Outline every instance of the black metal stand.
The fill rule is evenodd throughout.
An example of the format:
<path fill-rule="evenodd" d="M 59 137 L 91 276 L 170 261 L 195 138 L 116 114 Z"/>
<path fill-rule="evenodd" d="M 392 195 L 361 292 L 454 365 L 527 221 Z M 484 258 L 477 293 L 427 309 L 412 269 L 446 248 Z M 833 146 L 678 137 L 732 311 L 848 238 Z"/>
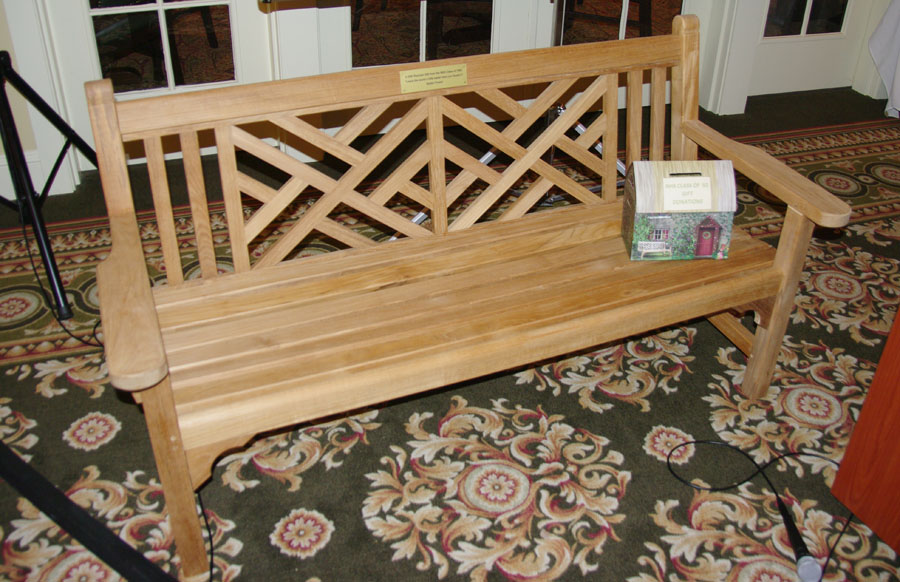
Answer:
<path fill-rule="evenodd" d="M 0 477 L 26 497 L 60 527 L 129 581 L 138 582 L 177 582 L 174 578 L 163 571 L 101 523 L 96 520 L 84 509 L 72 501 L 44 477 L 14 453 L 10 448 L 0 441 Z"/>
<path fill-rule="evenodd" d="M 0 202 L 18 212 L 25 224 L 31 224 L 48 278 L 59 319 L 69 319 L 73 315 L 60 278 L 43 218 L 40 211 L 71 144 L 96 166 L 97 160 L 95 152 L 12 68 L 9 52 L 0 51 L 0 134 L 16 197 L 16 203 L 0 197 Z M 40 194 L 35 192 L 6 92 L 7 81 L 65 137 L 66 141 L 52 169 Z"/>

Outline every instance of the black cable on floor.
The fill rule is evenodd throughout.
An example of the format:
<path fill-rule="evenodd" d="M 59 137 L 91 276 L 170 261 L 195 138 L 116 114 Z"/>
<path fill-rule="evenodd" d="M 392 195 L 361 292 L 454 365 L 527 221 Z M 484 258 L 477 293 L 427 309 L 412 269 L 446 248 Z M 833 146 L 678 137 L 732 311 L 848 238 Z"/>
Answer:
<path fill-rule="evenodd" d="M 19 216 L 22 228 L 23 241 L 27 252 L 34 275 L 44 300 L 48 306 L 52 306 L 52 302 L 40 277 L 33 254 L 31 251 L 26 222 L 20 206 L 19 211 Z M 92 337 L 93 341 L 89 341 L 77 336 L 66 327 L 56 313 L 53 308 L 48 307 L 54 319 L 67 335 L 85 345 L 102 349 L 104 345 L 97 335 L 97 329 L 102 321 L 99 318 L 92 330 Z"/>
<path fill-rule="evenodd" d="M 214 550 L 213 537 L 209 521 L 199 489 L 195 494 L 196 495 L 203 519 L 208 536 L 210 549 L 209 550 L 209 574 L 208 581 L 212 582 L 214 569 Z"/>
<path fill-rule="evenodd" d="M 702 491 L 719 492 L 736 488 L 750 481 L 758 475 L 762 476 L 774 495 L 798 561 L 803 553 L 809 554 L 789 511 L 785 503 L 765 471 L 772 465 L 788 457 L 809 456 L 825 460 L 839 467 L 839 463 L 827 457 L 815 453 L 801 452 L 792 452 L 778 455 L 766 463 L 761 465 L 754 460 L 746 451 L 729 443 L 711 440 L 695 440 L 679 444 L 671 449 L 667 456 L 667 466 L 669 471 L 677 480 L 694 489 Z M 739 453 L 755 467 L 755 471 L 742 480 L 722 486 L 716 487 L 696 484 L 678 474 L 672 464 L 672 455 L 685 446 L 706 445 L 720 447 Z M 839 534 L 830 548 L 824 564 L 817 579 L 821 581 L 837 546 L 855 516 L 850 512 Z M 803 549 L 798 551 L 798 545 Z"/>

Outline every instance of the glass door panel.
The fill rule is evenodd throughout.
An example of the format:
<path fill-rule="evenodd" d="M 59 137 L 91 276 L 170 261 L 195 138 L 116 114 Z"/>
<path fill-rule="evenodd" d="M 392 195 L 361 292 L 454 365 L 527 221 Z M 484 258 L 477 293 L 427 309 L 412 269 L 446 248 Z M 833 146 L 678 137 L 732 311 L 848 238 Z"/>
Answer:
<path fill-rule="evenodd" d="M 561 33 L 561 43 L 557 37 L 557 44 L 574 44 L 656 35 L 671 34 L 672 19 L 681 12 L 682 0 L 597 0 L 559 0 L 561 13 L 556 16 L 562 24 L 557 33 Z M 624 35 L 620 27 L 623 8 L 628 11 Z"/>
<path fill-rule="evenodd" d="M 823 34 L 840 32 L 843 27 L 844 19 L 848 6 L 848 0 L 792 0 L 770 0 L 768 8 L 764 37 L 795 36 L 813 34 Z"/>
<path fill-rule="evenodd" d="M 235 69 L 231 30 L 230 3 L 200 3 L 194 0 L 90 0 L 90 12 L 102 76 L 111 79 L 116 93 L 156 89 L 173 89 L 184 86 L 235 81 Z"/>
<path fill-rule="evenodd" d="M 426 60 L 491 53 L 492 14 L 493 6 L 492 0 L 426 0 L 426 41 L 425 54 Z"/>
<path fill-rule="evenodd" d="M 155 0 L 90 0 L 89 4 L 91 9 L 120 7 L 155 4 Z"/>
<path fill-rule="evenodd" d="M 235 75 L 230 29 L 229 7 L 224 5 L 170 9 L 165 11 L 166 29 L 168 36 L 174 82 L 177 86 L 234 81 Z M 166 0 L 172 2 L 183 0 Z"/>
<path fill-rule="evenodd" d="M 112 79 L 115 92 L 121 92 L 159 88 L 167 86 L 166 66 L 160 31 L 159 20 L 155 12 L 134 12 L 125 14 L 101 15 L 93 16 L 93 24 L 102 73 L 102 77 Z"/>
<path fill-rule="evenodd" d="M 401 63 L 486 53 L 490 53 L 493 22 L 493 0 L 353 0 L 351 10 L 352 64 L 356 67 Z"/>
<path fill-rule="evenodd" d="M 810 16 L 807 28 L 807 34 L 820 34 L 841 32 L 847 8 L 848 0 L 813 0 Z"/>
<path fill-rule="evenodd" d="M 421 33 L 420 0 L 353 0 L 351 12 L 352 67 L 361 67 L 399 63 L 416 62 L 420 60 L 420 43 Z"/>

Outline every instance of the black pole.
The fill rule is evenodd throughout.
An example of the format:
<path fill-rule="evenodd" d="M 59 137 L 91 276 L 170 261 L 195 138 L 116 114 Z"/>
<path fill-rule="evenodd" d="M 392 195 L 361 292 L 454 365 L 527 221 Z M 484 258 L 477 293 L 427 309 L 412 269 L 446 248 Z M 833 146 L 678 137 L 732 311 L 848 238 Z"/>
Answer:
<path fill-rule="evenodd" d="M 0 441 L 0 476 L 27 498 L 42 512 L 90 551 L 129 581 L 152 582 L 175 582 L 174 578 L 163 571 L 101 523 L 97 522 L 89 513 L 73 502 L 61 491 L 16 455 L 13 451 Z"/>
<path fill-rule="evenodd" d="M 19 211 L 24 221 L 31 224 L 48 279 L 59 320 L 71 319 L 73 314 L 60 277 L 45 224 L 36 202 L 37 198 L 33 185 L 6 91 L 6 83 L 9 82 L 58 129 L 89 159 L 96 165 L 96 154 L 25 82 L 12 68 L 9 54 L 5 51 L 0 51 L 0 136 L 6 156 Z"/>
<path fill-rule="evenodd" d="M 96 167 L 97 163 L 96 153 L 90 145 L 74 131 L 58 113 L 12 68 L 10 54 L 6 51 L 0 51 L 0 69 L 2 69 L 2 75 L 8 83 L 12 86 L 33 106 L 69 141 Z"/>

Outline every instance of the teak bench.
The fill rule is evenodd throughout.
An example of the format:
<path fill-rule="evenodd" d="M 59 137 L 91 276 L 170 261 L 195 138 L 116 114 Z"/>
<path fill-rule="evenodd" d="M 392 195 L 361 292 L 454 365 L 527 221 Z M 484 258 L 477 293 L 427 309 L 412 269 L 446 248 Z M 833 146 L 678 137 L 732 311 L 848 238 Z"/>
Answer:
<path fill-rule="evenodd" d="M 87 92 L 110 223 L 112 252 L 97 270 L 109 375 L 116 388 L 132 392 L 143 406 L 184 577 L 202 579 L 208 564 L 194 497 L 221 453 L 245 445 L 258 434 L 523 365 L 705 315 L 749 357 L 741 389 L 749 399 L 766 393 L 784 334 L 814 223 L 837 228 L 849 221 L 848 206 L 760 150 L 734 142 L 698 121 L 698 24 L 695 17 L 676 17 L 673 35 L 418 63 L 120 102 L 115 102 L 109 81 L 89 82 Z M 624 163 L 641 158 L 696 159 L 699 147 L 723 159 L 788 205 L 778 249 L 735 231 L 727 261 L 629 261 L 620 234 L 621 205 L 616 193 L 620 86 L 625 94 Z M 132 141 L 144 147 L 160 242 L 142 242 L 131 193 L 125 146 Z M 173 216 L 165 156 L 173 147 L 182 153 L 193 227 L 187 234 Z M 217 147 L 228 247 L 219 220 L 211 217 L 200 159 L 204 143 Z M 347 250 L 297 258 L 297 248 L 315 232 Z M 244 167 L 247 159 L 279 171 L 274 185 Z M 326 167 L 302 161 L 294 152 L 313 149 L 334 162 Z M 580 172 L 579 176 L 546 161 L 551 148 Z M 644 99 L 651 109 L 647 145 L 642 144 Z M 166 274 L 166 284 L 148 278 L 147 260 Z M 736 316 L 753 310 L 757 327 L 751 332 Z M 371 237 L 353 225 L 367 220 L 381 235 Z M 565 203 L 546 209 L 547 195 L 565 198 Z M 505 155 L 492 165 L 477 152 Z M 230 254 L 230 268 L 216 254 L 216 246 Z M 475 138 L 475 154 L 456 138 Z M 291 220 L 276 222 L 286 210 L 295 209 Z M 663 147 L 667 124 L 671 133 L 670 148 Z M 419 211 L 428 221 L 410 220 Z"/>

